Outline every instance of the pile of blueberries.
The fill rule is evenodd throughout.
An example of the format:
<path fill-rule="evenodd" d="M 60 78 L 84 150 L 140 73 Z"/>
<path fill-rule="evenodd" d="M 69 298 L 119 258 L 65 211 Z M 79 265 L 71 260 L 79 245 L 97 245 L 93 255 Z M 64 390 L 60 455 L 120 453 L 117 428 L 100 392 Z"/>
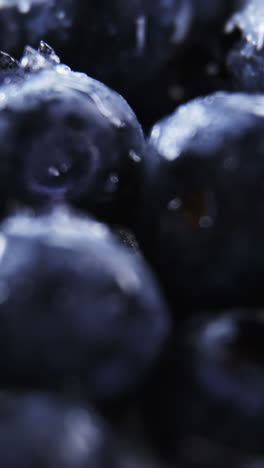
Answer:
<path fill-rule="evenodd" d="M 264 468 L 264 0 L 0 0 L 0 457 L 0 468 Z"/>

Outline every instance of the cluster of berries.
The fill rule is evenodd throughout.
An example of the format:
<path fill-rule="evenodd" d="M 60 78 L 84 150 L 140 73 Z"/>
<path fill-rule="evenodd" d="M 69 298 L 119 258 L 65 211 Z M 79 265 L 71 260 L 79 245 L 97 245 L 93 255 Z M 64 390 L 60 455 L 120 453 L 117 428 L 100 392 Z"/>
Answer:
<path fill-rule="evenodd" d="M 4 468 L 150 468 L 264 468 L 264 219 L 264 0 L 96 0 L 0 0 L 0 189 L 0 465 Z"/>

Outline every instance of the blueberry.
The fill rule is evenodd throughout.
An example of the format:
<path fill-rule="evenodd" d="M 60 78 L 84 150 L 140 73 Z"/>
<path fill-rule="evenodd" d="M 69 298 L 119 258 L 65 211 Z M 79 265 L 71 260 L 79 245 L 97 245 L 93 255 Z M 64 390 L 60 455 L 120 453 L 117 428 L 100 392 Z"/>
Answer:
<path fill-rule="evenodd" d="M 103 400 L 121 396 L 135 389 L 158 356 L 169 328 L 167 310 L 157 285 L 140 257 L 131 253 L 115 240 L 104 225 L 91 220 L 70 216 L 62 209 L 34 219 L 27 215 L 18 215 L 5 221 L 1 237 L 0 308 L 0 355 L 1 385 L 28 386 L 43 388 L 75 389 L 87 398 Z"/>
<path fill-rule="evenodd" d="M 152 383 L 152 390 L 145 402 L 145 410 L 146 420 L 162 453 L 171 461 L 185 467 L 202 467 L 219 468 L 224 465 L 230 467 L 255 466 L 248 463 L 251 457 L 263 456 L 264 377 L 263 354 L 264 318 L 262 309 L 235 309 L 202 315 L 198 318 L 193 318 L 181 325 L 176 332 L 170 349 Z"/>
<path fill-rule="evenodd" d="M 180 303 L 192 308 L 263 304 L 263 224 L 262 220 L 264 207 L 262 178 L 264 169 L 263 148 L 264 140 L 263 97 L 243 94 L 216 93 L 205 98 L 199 98 L 181 107 L 173 114 L 155 125 L 152 130 L 149 142 L 149 153 L 144 163 L 145 173 L 142 184 L 141 223 L 139 238 L 141 246 L 158 274 L 161 282 L 176 308 L 176 314 L 180 312 Z"/>
<path fill-rule="evenodd" d="M 0 173 L 2 188 L 7 193 L 2 197 L 10 202 L 34 206 L 39 206 L 64 200 L 90 211 L 101 218 L 123 222 L 129 210 L 131 219 L 136 197 L 138 180 L 144 148 L 144 141 L 141 128 L 132 110 L 122 97 L 102 84 L 84 74 L 72 72 L 68 67 L 59 63 L 59 58 L 49 46 L 42 42 L 38 52 L 28 46 L 20 64 L 9 70 L 7 81 L 1 88 L 0 101 L 0 132 L 1 150 Z M 12 58 L 8 60 L 13 63 Z"/>
<path fill-rule="evenodd" d="M 1 463 L 7 468 L 95 468 L 117 468 L 119 464 L 110 435 L 104 425 L 91 410 L 85 409 L 79 404 L 70 402 L 48 394 L 29 393 L 23 394 L 0 393 L 0 449 Z"/>
<path fill-rule="evenodd" d="M 263 73 L 264 55 L 263 20 L 264 14 L 264 3 L 260 0 L 248 0 L 241 3 L 240 7 L 233 15 L 227 24 L 226 29 L 226 33 L 232 33 L 234 37 L 232 47 L 227 57 L 227 65 L 230 72 L 233 77 L 234 85 L 238 89 L 254 92 L 263 92 L 264 88 L 263 82 L 264 72 Z"/>

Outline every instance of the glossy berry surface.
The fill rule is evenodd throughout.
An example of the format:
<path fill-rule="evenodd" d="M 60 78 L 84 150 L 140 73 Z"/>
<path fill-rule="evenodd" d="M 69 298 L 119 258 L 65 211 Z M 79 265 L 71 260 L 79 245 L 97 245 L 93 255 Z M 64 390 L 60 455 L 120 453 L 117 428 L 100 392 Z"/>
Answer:
<path fill-rule="evenodd" d="M 160 367 L 151 383 L 153 390 L 152 396 L 145 401 L 145 408 L 150 429 L 159 448 L 169 460 L 185 467 L 200 466 L 217 468 L 226 463 L 227 467 L 251 466 L 249 462 L 251 454 L 261 455 L 263 451 L 263 393 L 264 377 L 263 354 L 263 311 L 257 309 L 224 310 L 218 313 L 203 314 L 198 318 L 193 318 L 180 326 L 175 334 L 174 339 Z"/>
<path fill-rule="evenodd" d="M 7 74 L 5 66 L 3 73 L 2 99 L 0 109 L 0 131 L 1 149 L 0 172 L 2 179 L 2 201 L 17 203 L 36 207 L 63 201 L 77 205 L 104 218 L 111 214 L 112 220 L 119 217 L 121 221 L 127 210 L 131 201 L 131 191 L 137 183 L 141 160 L 144 149 L 144 142 L 141 128 L 133 112 L 122 97 L 102 84 L 84 74 L 72 72 L 69 68 L 59 63 L 59 58 L 43 41 L 38 52 L 28 47 L 19 65 L 10 57 L 2 54 L 2 62 L 11 64 Z"/>
<path fill-rule="evenodd" d="M 112 445 L 112 441 L 104 425 L 91 410 L 87 410 L 77 403 L 73 403 L 45 393 L 36 393 L 14 394 L 1 392 L 0 397 L 0 449 L 2 464 L 7 468 L 40 468 L 94 468 L 117 468 L 119 464 Z"/>
<path fill-rule="evenodd" d="M 264 294 L 264 111 L 263 78 L 264 9 L 262 0 L 23 0 L 0 0 L 0 468 L 13 468 L 263 468 L 264 464 L 264 337 L 263 316 Z"/>
<path fill-rule="evenodd" d="M 263 150 L 263 102 L 263 97 L 243 94 L 218 93 L 207 97 L 197 99 L 179 108 L 176 112 L 153 127 L 149 141 L 149 153 L 145 163 L 145 183 L 142 191 L 140 243 L 177 310 L 180 303 L 198 309 L 203 306 L 210 307 L 263 303 L 263 290 L 262 286 L 263 264 L 263 192 L 262 180 L 264 167 Z"/>
<path fill-rule="evenodd" d="M 167 309 L 154 280 L 141 259 L 117 243 L 109 233 L 106 227 L 97 222 L 69 216 L 62 210 L 36 219 L 25 216 L 16 216 L 5 221 L 1 241 L 1 280 L 2 290 L 1 305 L 1 355 L 0 362 L 1 374 L 0 385 L 30 386 L 44 388 L 73 389 L 91 399 L 107 399 L 124 394 L 138 385 L 158 355 L 169 328 Z"/>

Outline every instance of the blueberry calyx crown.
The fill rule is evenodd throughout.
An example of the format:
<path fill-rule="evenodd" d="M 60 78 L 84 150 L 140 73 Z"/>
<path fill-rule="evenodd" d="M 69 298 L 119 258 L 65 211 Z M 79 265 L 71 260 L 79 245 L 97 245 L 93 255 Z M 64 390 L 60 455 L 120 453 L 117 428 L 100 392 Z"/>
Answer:
<path fill-rule="evenodd" d="M 19 64 L 15 59 L 8 54 L 1 51 L 0 52 L 0 70 L 6 72 L 6 71 L 17 70 L 17 67 L 18 69 L 20 65 Z"/>
<path fill-rule="evenodd" d="M 16 60 L 10 55 L 0 50 L 0 77 L 3 73 L 5 75 L 8 73 L 10 77 L 20 75 L 24 75 L 24 73 L 42 71 L 40 70 L 51 68 L 56 65 L 60 64 L 60 58 L 56 54 L 54 50 L 46 43 L 44 41 L 40 41 L 39 49 L 35 49 L 30 46 L 26 46 L 22 57 L 19 63 L 17 60 Z"/>

